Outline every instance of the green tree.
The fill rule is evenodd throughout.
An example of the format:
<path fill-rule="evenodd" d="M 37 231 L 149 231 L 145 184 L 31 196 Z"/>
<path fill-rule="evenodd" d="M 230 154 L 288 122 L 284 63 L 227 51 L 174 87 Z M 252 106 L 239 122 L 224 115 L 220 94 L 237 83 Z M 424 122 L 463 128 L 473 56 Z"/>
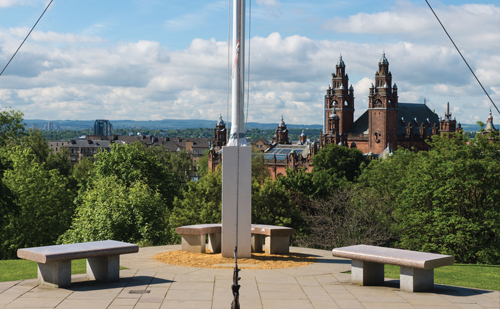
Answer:
<path fill-rule="evenodd" d="M 184 185 L 188 176 L 186 171 L 179 168 L 178 163 L 182 161 L 175 154 L 171 153 L 162 152 L 159 158 L 160 152 L 156 149 L 149 150 L 139 143 L 120 145 L 116 144 L 112 145 L 110 152 L 102 152 L 95 155 L 94 167 L 90 172 L 90 179 L 113 176 L 124 186 L 129 187 L 138 180 L 142 181 L 150 187 L 153 192 L 158 191 L 168 209 L 172 209 L 174 199 L 179 193 L 180 188 Z M 87 189 L 83 183 L 80 192 L 83 192 Z"/>
<path fill-rule="evenodd" d="M 146 245 L 163 245 L 170 239 L 167 227 L 167 210 L 162 201 L 161 195 L 153 190 L 140 179 L 127 186 L 115 176 L 111 176 L 102 177 L 92 183 L 91 187 L 86 190 L 77 209 L 76 214 L 70 229 L 60 237 L 59 243 L 68 243 L 95 241 L 111 239 Z"/>
<path fill-rule="evenodd" d="M 454 255 L 457 262 L 496 264 L 500 263 L 500 162 L 499 155 L 500 147 L 498 141 L 490 141 L 478 134 L 472 141 L 459 132 L 449 137 L 434 136 L 430 143 L 432 150 L 428 152 L 420 152 L 414 155 L 399 149 L 392 158 L 371 164 L 360 179 L 360 183 L 367 184 L 381 194 L 387 194 L 394 205 L 393 215 L 395 222 L 394 228 L 399 237 L 396 245 L 408 249 Z"/>
<path fill-rule="evenodd" d="M 337 178 L 341 178 L 345 177 L 348 181 L 355 181 L 361 171 L 361 166 L 365 159 L 361 151 L 355 148 L 351 149 L 333 144 L 329 144 L 322 148 L 313 158 L 313 172 L 316 173 L 323 171 L 330 176 L 337 176 Z"/>
<path fill-rule="evenodd" d="M 292 227 L 298 232 L 304 230 L 304 225 L 305 223 L 300 214 L 300 205 L 292 202 L 290 194 L 283 185 L 268 178 L 260 185 L 258 182 L 254 181 L 252 189 L 252 223 L 275 225 Z"/>
<path fill-rule="evenodd" d="M 308 173 L 305 168 L 299 169 L 286 168 L 286 176 L 279 177 L 275 180 L 282 185 L 288 190 L 293 191 L 300 192 L 310 198 L 315 197 L 318 193 L 319 188 L 320 186 L 314 182 L 313 175 L 312 173 Z"/>
<path fill-rule="evenodd" d="M 202 158 L 200 158 L 197 162 L 197 174 L 200 178 L 203 177 L 208 174 L 209 151 L 210 150 L 206 150 Z"/>
<path fill-rule="evenodd" d="M 221 219 L 222 191 L 222 173 L 220 167 L 214 172 L 209 173 L 197 182 L 189 182 L 185 188 L 183 188 L 181 195 L 174 200 L 174 207 L 170 216 L 170 223 L 172 227 L 195 224 L 220 223 Z"/>
<path fill-rule="evenodd" d="M 38 158 L 30 149 L 19 145 L 11 145 L 1 149 L 0 154 L 3 162 L 8 162 L 9 168 L 4 171 L 2 182 L 12 194 L 12 206 L 7 209 L 3 208 L 3 224 L 0 228 L 0 259 L 14 258 L 18 248 L 48 245 L 54 244 L 58 237 L 69 228 L 74 209 L 72 201 L 72 196 L 67 187 L 67 179 L 59 174 L 58 170 L 48 170 L 44 163 L 39 163 Z"/>
<path fill-rule="evenodd" d="M 15 139 L 21 136 L 25 136 L 25 125 L 23 121 L 23 113 L 19 111 L 15 111 L 10 109 L 5 108 L 0 111 L 0 146 L 4 146 L 7 142 Z"/>
<path fill-rule="evenodd" d="M 270 171 L 265 163 L 263 154 L 259 152 L 252 152 L 252 181 L 255 181 L 261 184 L 265 181 L 264 180 L 271 177 Z"/>

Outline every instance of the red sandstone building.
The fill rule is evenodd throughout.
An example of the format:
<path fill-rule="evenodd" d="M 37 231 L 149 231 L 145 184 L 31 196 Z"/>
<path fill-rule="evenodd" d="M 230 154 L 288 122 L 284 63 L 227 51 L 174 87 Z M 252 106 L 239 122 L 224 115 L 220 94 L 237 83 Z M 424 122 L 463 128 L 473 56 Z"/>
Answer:
<path fill-rule="evenodd" d="M 312 171 L 312 158 L 318 150 L 329 144 L 335 144 L 361 150 L 364 154 L 384 157 L 399 147 L 403 147 L 407 149 L 424 150 L 429 150 L 429 146 L 425 141 L 433 135 L 452 133 L 462 128 L 451 116 L 448 103 L 445 119 L 441 119 L 424 104 L 399 102 L 398 88 L 392 79 L 392 74 L 389 70 L 389 63 L 384 53 L 378 64 L 378 70 L 375 74 L 374 82 L 369 89 L 368 110 L 354 121 L 355 101 L 353 85 L 349 85 L 349 79 L 344 62 L 341 55 L 336 67 L 336 72 L 332 74 L 332 84 L 327 88 L 324 100 L 324 128 L 320 136 L 319 144 L 313 142 L 307 144 L 305 135 L 301 135 L 299 143 L 293 145 L 288 138 L 288 131 L 282 117 L 272 144 L 264 154 L 265 161 L 273 178 L 286 174 L 286 168 L 300 168 L 305 167 L 307 171 Z M 213 149 L 209 154 L 209 169 L 214 171 L 222 159 L 222 153 Z M 218 140 L 219 122 L 215 131 L 215 144 Z"/>
<path fill-rule="evenodd" d="M 456 120 L 452 119 L 448 107 L 445 119 L 441 119 L 424 104 L 408 103 L 399 102 L 397 85 L 392 80 L 392 74 L 389 70 L 389 63 L 384 53 L 378 64 L 378 70 L 375 74 L 375 82 L 369 89 L 369 97 L 368 110 L 354 122 L 354 114 L 355 109 L 354 94 L 354 89 L 352 85 L 348 88 L 349 79 L 346 73 L 346 66 L 341 56 L 336 66 L 336 72 L 332 74 L 332 85 L 326 90 L 324 109 L 324 132 L 320 138 L 320 147 L 333 143 L 359 149 L 364 153 L 380 154 L 387 148 L 391 150 L 400 147 L 409 149 L 413 147 L 417 150 L 428 150 L 429 146 L 425 142 L 431 135 L 454 132 L 458 129 Z"/>

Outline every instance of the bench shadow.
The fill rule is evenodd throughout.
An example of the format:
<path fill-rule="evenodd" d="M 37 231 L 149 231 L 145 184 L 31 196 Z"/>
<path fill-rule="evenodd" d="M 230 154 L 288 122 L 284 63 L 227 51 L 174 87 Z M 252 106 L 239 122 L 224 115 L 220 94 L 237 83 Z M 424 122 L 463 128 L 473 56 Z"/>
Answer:
<path fill-rule="evenodd" d="M 484 290 L 472 288 L 460 287 L 444 285 L 439 284 L 435 284 L 433 292 L 436 294 L 454 296 L 462 296 L 464 297 L 484 294 L 493 293 L 493 291 Z"/>
<path fill-rule="evenodd" d="M 329 258 L 325 259 L 318 259 L 317 263 L 330 264 L 351 264 L 351 261 L 349 260 L 344 260 Z"/>
<path fill-rule="evenodd" d="M 150 287 L 156 285 L 176 282 L 173 280 L 171 280 L 148 276 L 135 276 L 133 277 L 121 277 L 118 281 L 112 282 L 105 282 L 93 280 L 79 281 L 73 281 L 71 287 L 67 288 L 69 290 L 81 292 L 89 291 L 110 290 L 110 289 L 138 287 L 139 285 L 142 289 L 145 285 Z"/>
<path fill-rule="evenodd" d="M 483 290 L 471 288 L 451 286 L 439 284 L 434 284 L 434 289 L 428 291 L 418 292 L 416 293 L 429 293 L 442 295 L 453 296 L 458 296 L 465 297 L 478 295 L 491 293 L 494 291 Z M 400 289 L 400 280 L 396 279 L 385 279 L 383 286 L 388 287 Z"/>

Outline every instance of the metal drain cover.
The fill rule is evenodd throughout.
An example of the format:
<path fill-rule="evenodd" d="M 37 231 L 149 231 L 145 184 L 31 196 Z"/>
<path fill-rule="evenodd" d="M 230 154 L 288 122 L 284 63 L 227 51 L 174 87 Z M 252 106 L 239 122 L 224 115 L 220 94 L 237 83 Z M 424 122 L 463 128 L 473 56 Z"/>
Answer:
<path fill-rule="evenodd" d="M 130 289 L 129 294 L 146 294 L 150 293 L 150 290 L 131 290 Z"/>

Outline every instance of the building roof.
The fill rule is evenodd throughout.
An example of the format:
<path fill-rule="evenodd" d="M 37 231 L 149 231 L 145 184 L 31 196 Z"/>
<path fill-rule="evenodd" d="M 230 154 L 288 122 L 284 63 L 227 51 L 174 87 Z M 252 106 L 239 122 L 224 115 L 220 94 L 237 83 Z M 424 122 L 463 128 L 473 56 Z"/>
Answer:
<path fill-rule="evenodd" d="M 72 141 L 67 141 L 68 143 L 61 147 L 66 147 L 70 148 L 74 147 L 83 148 L 110 148 L 112 143 L 115 142 L 119 144 L 123 144 L 124 143 L 120 141 L 100 140 L 70 140 Z"/>
<path fill-rule="evenodd" d="M 398 123 L 398 135 L 406 134 L 406 127 L 411 120 L 414 130 L 418 130 L 423 120 L 426 128 L 426 134 L 430 135 L 433 127 L 436 122 L 439 126 L 439 117 L 424 104 L 412 103 L 398 103 L 398 115 L 397 119 Z M 369 112 L 367 109 L 353 124 L 350 133 L 360 134 L 366 132 L 369 127 Z"/>
<path fill-rule="evenodd" d="M 265 159 L 272 159 L 275 155 L 277 160 L 283 160 L 287 158 L 290 154 L 293 151 L 298 154 L 304 158 L 307 158 L 309 151 L 309 145 L 289 145 L 277 144 L 273 144 L 272 147 L 265 151 L 264 156 Z"/>

